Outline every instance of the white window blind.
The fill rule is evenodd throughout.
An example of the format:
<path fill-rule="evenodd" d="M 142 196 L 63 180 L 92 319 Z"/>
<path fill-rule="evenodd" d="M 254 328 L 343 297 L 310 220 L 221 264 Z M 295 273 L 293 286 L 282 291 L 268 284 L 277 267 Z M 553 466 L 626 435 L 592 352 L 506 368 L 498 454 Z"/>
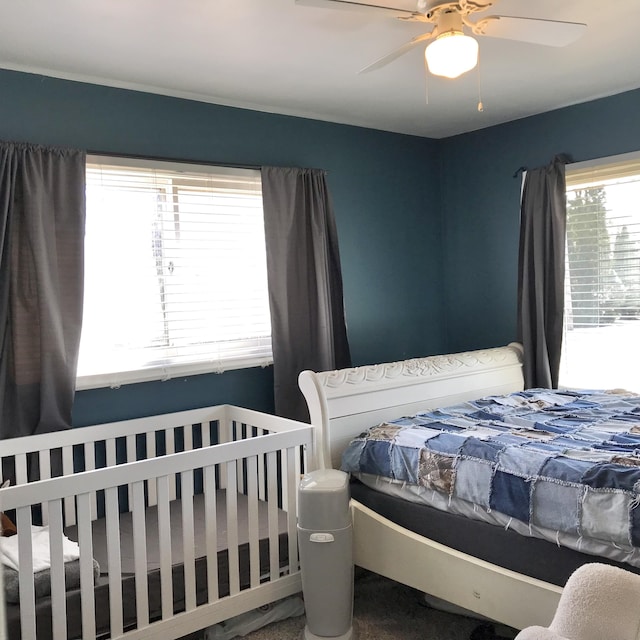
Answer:
<path fill-rule="evenodd" d="M 621 387 L 640 392 L 636 361 L 640 351 L 640 155 L 635 155 L 567 166 L 567 257 L 565 287 L 565 320 L 560 378 L 560 384 L 564 386 L 610 388 Z"/>
<path fill-rule="evenodd" d="M 85 246 L 85 299 L 77 387 L 116 386 L 124 383 L 268 364 L 272 359 L 260 171 L 121 158 L 88 156 L 86 172 L 87 218 Z"/>

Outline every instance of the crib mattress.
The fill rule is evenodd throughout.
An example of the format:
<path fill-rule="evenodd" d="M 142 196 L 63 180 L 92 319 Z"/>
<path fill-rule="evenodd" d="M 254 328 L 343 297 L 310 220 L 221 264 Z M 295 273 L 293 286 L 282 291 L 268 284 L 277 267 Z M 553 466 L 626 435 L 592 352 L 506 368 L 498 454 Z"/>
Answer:
<path fill-rule="evenodd" d="M 120 518 L 122 585 L 125 629 L 135 626 L 136 610 L 132 517 L 130 513 L 123 513 Z M 106 546 L 106 529 L 104 519 L 93 522 L 94 556 L 101 568 L 95 589 L 97 635 L 107 637 L 109 632 L 108 580 Z M 160 566 L 157 507 L 149 507 L 146 512 L 148 587 L 150 620 L 159 619 L 161 611 Z M 174 614 L 185 609 L 183 569 L 181 505 L 179 499 L 170 503 L 171 522 L 173 593 Z M 194 521 L 196 572 L 196 597 L 198 605 L 208 602 L 207 585 L 204 495 L 194 496 Z M 227 547 L 226 495 L 224 490 L 218 490 L 216 494 L 219 592 L 220 598 L 229 595 L 229 563 Z M 248 587 L 250 572 L 248 534 L 248 502 L 246 496 L 238 494 L 237 501 L 240 574 L 240 589 Z M 82 638 L 80 589 L 66 592 L 68 638 Z M 269 571 L 269 547 L 266 503 L 258 502 L 260 575 Z M 48 640 L 52 638 L 50 597 L 44 597 L 36 601 L 36 621 L 39 640 Z M 286 512 L 278 510 L 278 542 L 281 568 L 288 563 L 287 524 Z M 19 605 L 9 603 L 6 608 L 7 626 L 7 637 L 16 640 L 20 638 L 20 624 Z M 78 540 L 75 526 L 64 530 L 69 539 Z"/>

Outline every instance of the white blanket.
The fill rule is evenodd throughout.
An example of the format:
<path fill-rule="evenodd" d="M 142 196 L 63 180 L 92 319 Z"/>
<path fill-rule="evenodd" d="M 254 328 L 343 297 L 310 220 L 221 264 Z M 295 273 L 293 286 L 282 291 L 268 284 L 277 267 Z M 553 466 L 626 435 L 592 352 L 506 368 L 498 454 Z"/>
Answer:
<path fill-rule="evenodd" d="M 51 564 L 50 555 L 50 550 L 49 531 L 47 526 L 32 526 L 31 530 L 33 565 L 33 572 L 35 573 L 50 568 Z M 21 536 L 19 534 L 9 537 L 0 537 L 0 562 L 4 565 L 19 572 L 19 559 L 18 540 Z M 68 562 L 79 558 L 79 549 L 78 544 L 63 536 L 63 561 Z"/>

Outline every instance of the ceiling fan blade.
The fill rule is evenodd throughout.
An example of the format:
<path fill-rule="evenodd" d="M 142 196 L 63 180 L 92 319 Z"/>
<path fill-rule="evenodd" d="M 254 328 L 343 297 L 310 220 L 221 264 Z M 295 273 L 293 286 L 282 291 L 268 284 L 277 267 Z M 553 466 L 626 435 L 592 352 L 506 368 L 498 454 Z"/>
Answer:
<path fill-rule="evenodd" d="M 303 6 L 334 9 L 350 11 L 365 11 L 371 13 L 385 14 L 390 17 L 409 19 L 415 18 L 422 19 L 423 17 L 419 12 L 373 4 L 369 4 L 348 0 L 295 0 L 296 4 Z"/>
<path fill-rule="evenodd" d="M 376 70 L 386 65 L 409 51 L 419 44 L 433 37 L 434 33 L 433 32 L 429 32 L 415 37 L 410 41 L 406 43 L 399 48 L 387 54 L 373 63 L 365 67 L 358 72 L 360 74 Z"/>
<path fill-rule="evenodd" d="M 567 22 L 541 19 L 505 16 L 489 16 L 473 24 L 472 29 L 474 33 L 491 37 L 501 38 L 549 46 L 562 47 L 574 43 L 586 30 L 588 25 L 581 23 Z"/>

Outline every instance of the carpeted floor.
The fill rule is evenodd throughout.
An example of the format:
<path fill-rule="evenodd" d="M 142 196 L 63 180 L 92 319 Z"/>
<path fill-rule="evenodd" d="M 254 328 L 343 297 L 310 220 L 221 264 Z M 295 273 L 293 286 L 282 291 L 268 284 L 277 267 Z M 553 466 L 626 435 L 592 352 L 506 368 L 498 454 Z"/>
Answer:
<path fill-rule="evenodd" d="M 515 630 L 501 626 L 484 625 L 478 620 L 433 609 L 425 605 L 421 594 L 412 589 L 368 572 L 360 572 L 356 575 L 354 606 L 354 627 L 357 631 L 357 640 L 510 640 L 517 634 Z M 245 636 L 246 640 L 299 640 L 305 624 L 304 615 L 270 624 Z"/>

